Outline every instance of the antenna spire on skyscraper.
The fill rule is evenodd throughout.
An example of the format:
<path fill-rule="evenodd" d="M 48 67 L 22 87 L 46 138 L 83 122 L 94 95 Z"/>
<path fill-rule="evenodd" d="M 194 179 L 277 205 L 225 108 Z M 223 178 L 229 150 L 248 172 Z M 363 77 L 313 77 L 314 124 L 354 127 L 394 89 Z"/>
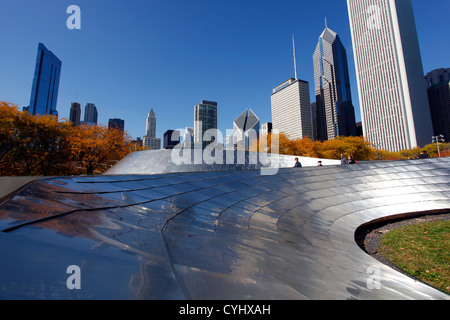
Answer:
<path fill-rule="evenodd" d="M 293 47 L 294 64 L 295 74 L 295 80 L 298 80 L 297 71 L 296 57 L 295 44 L 294 35 L 292 35 Z"/>

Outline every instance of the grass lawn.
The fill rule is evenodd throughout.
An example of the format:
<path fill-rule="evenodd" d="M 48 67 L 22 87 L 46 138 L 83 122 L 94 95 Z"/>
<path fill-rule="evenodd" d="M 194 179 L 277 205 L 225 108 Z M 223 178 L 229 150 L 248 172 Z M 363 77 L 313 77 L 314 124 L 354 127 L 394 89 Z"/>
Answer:
<path fill-rule="evenodd" d="M 425 223 L 405 226 L 391 231 L 384 235 L 381 239 L 378 250 L 383 256 L 404 271 L 418 279 L 449 294 L 450 294 L 450 221 L 435 221 Z"/>

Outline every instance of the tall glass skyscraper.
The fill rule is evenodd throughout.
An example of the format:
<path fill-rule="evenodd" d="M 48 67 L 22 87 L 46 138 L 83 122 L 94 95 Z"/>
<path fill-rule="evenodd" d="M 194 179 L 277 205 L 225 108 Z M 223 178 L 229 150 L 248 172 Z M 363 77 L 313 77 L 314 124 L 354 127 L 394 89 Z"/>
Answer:
<path fill-rule="evenodd" d="M 202 146 L 203 149 L 210 145 L 213 139 L 207 141 L 203 141 L 205 133 L 209 130 L 216 130 L 216 138 L 217 136 L 217 102 L 202 100 L 200 104 L 194 107 L 194 146 Z"/>
<path fill-rule="evenodd" d="M 121 131 L 123 134 L 125 130 L 125 121 L 122 119 L 116 118 L 112 118 L 114 119 L 109 119 L 108 126 L 108 130 L 113 129 L 115 129 Z"/>
<path fill-rule="evenodd" d="M 97 125 L 98 119 L 98 114 L 97 107 L 94 105 L 96 104 L 88 103 L 87 104 L 85 107 L 84 122 L 85 124 L 96 125 Z"/>
<path fill-rule="evenodd" d="M 57 107 L 57 102 L 61 69 L 62 63 L 58 58 L 41 43 L 39 43 L 35 70 L 30 101 L 29 113 L 33 115 L 51 115 L 58 116 Z"/>
<path fill-rule="evenodd" d="M 352 136 L 356 135 L 356 128 L 354 108 L 352 101 L 349 75 L 346 51 L 337 33 L 333 31 L 326 26 L 320 37 L 315 51 L 313 56 L 315 81 L 317 130 L 318 139 L 322 141 L 335 139 L 339 136 Z"/>
<path fill-rule="evenodd" d="M 426 145 L 430 143 L 433 132 L 419 45 L 412 4 L 410 0 L 347 0 L 354 53 L 364 136 L 372 143 L 378 147 L 386 150 L 397 151 Z"/>
<path fill-rule="evenodd" d="M 444 135 L 446 142 L 450 141 L 450 68 L 441 68 L 429 72 L 425 77 L 428 89 L 428 96 L 434 132 L 434 136 Z"/>
<path fill-rule="evenodd" d="M 74 101 L 71 105 L 69 120 L 70 121 L 72 122 L 73 126 L 78 126 L 80 125 L 81 115 L 81 106 L 79 103 L 75 102 Z"/>

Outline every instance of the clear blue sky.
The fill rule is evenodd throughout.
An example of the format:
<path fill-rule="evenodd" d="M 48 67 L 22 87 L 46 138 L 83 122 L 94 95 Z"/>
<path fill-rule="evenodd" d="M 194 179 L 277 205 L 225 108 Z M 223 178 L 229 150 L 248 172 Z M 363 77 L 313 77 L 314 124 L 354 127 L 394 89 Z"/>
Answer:
<path fill-rule="evenodd" d="M 307 1 L 303 0 L 130 0 L 126 1 L 88 0 L 0 0 L 2 23 L 0 30 L 0 100 L 14 103 L 22 107 L 29 104 L 38 43 L 42 42 L 63 61 L 58 103 L 60 118 L 68 118 L 71 102 L 78 101 L 83 107 L 88 103 L 95 103 L 98 108 L 100 123 L 107 124 L 109 118 L 123 118 L 127 130 L 133 138 L 145 135 L 145 118 L 152 107 L 157 115 L 157 134 L 160 138 L 166 130 L 193 126 L 193 109 L 202 99 L 217 101 L 219 106 L 218 116 L 219 128 L 222 132 L 233 127 L 232 122 L 245 108 L 252 108 L 263 123 L 271 120 L 270 95 L 273 87 L 294 76 L 291 36 L 295 33 L 299 77 L 310 84 L 311 102 L 315 102 L 312 56 L 327 17 L 329 27 L 339 34 L 348 54 L 356 119 L 360 119 L 358 95 L 346 0 Z M 437 68 L 450 67 L 450 38 L 448 29 L 450 6 L 450 0 L 413 1 L 425 73 Z M 67 7 L 74 4 L 81 8 L 81 30 L 70 30 L 66 27 Z"/>

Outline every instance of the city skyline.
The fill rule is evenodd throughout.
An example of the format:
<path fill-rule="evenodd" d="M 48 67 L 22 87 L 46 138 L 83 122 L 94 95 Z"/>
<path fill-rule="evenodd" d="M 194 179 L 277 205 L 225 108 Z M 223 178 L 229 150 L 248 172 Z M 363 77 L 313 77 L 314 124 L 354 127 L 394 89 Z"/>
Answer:
<path fill-rule="evenodd" d="M 314 96 L 312 55 L 317 44 L 317 35 L 323 31 L 324 17 L 341 38 L 343 45 L 347 48 L 352 89 L 352 97 L 358 122 L 360 115 L 347 6 L 345 1 L 325 1 L 327 5 L 304 1 L 263 1 L 244 3 L 233 1 L 222 2 L 194 1 L 187 3 L 181 1 L 140 3 L 141 9 L 132 2 L 126 6 L 99 1 L 94 4 L 86 1 L 76 1 L 81 9 L 81 30 L 68 30 L 65 23 L 68 17 L 65 10 L 71 3 L 64 1 L 56 5 L 50 1 L 35 3 L 6 0 L 0 6 L 3 12 L 8 12 L 6 21 L 23 21 L 0 33 L 6 47 L 12 50 L 0 54 L 0 99 L 16 104 L 21 108 L 28 105 L 36 46 L 40 42 L 45 43 L 63 62 L 58 109 L 60 118 L 69 118 L 71 102 L 92 101 L 99 109 L 99 123 L 107 124 L 109 119 L 118 117 L 125 120 L 127 130 L 133 138 L 144 136 L 145 128 L 141 118 L 153 107 L 158 114 L 159 121 L 157 136 L 161 137 L 166 130 L 193 126 L 192 106 L 202 99 L 218 101 L 218 127 L 222 132 L 232 128 L 233 120 L 247 107 L 258 113 L 262 123 L 271 122 L 270 94 L 275 85 L 294 76 L 291 36 L 296 35 L 298 77 L 310 83 L 311 104 L 315 101 Z M 448 1 L 437 0 L 430 3 L 423 3 L 417 0 L 413 2 L 425 73 L 435 69 L 448 67 L 448 41 L 436 43 L 436 39 L 446 39 L 445 24 Z M 211 16 L 218 21 L 206 29 L 200 21 L 191 21 L 195 16 Z M 97 37 L 104 37 L 101 45 Z"/>

